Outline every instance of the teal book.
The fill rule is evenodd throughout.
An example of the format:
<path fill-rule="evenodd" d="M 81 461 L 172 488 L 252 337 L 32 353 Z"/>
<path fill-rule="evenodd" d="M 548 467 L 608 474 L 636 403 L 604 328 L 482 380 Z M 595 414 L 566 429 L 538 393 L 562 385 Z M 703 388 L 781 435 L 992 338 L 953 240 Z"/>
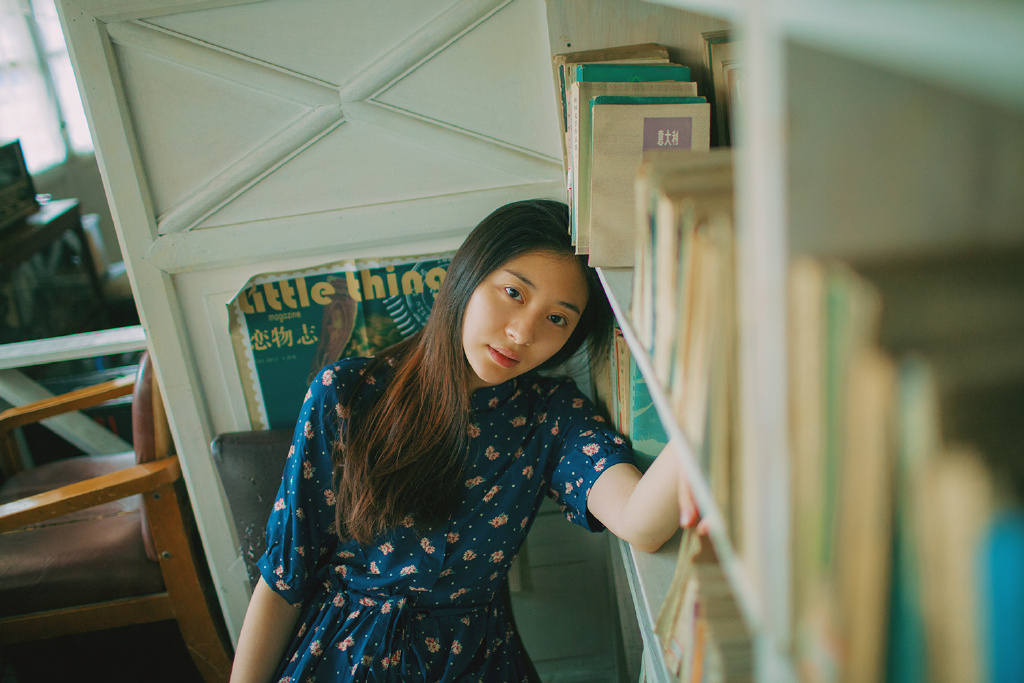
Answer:
<path fill-rule="evenodd" d="M 1014 509 L 1002 514 L 993 522 L 983 541 L 979 560 L 982 598 L 982 615 L 986 626 L 985 631 L 987 646 L 986 656 L 989 681 L 996 683 L 1007 683 L 1024 680 L 1024 650 L 1020 647 L 1024 640 L 1024 510 Z"/>
<path fill-rule="evenodd" d="M 707 99 L 702 96 L 630 96 L 604 95 L 595 97 L 590 100 L 590 105 L 592 116 L 594 107 L 604 104 L 629 105 L 660 104 L 683 104 L 706 103 Z"/>
<path fill-rule="evenodd" d="M 690 67 L 674 64 L 581 64 L 576 66 L 575 80 L 579 81 L 602 82 L 643 82 L 666 81 L 690 81 Z"/>
<path fill-rule="evenodd" d="M 669 439 L 663 427 L 646 382 L 635 360 L 630 357 L 630 368 L 631 393 L 630 398 L 630 434 L 632 446 L 637 459 L 637 467 L 644 472 L 667 444 Z"/>

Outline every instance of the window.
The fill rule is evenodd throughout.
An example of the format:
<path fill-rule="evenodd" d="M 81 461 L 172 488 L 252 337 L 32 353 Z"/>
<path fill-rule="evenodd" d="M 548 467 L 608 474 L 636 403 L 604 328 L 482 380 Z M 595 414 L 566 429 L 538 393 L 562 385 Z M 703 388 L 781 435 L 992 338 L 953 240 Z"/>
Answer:
<path fill-rule="evenodd" d="M 84 154 L 92 152 L 93 146 L 81 100 L 53 0 L 0 0 L 0 142 L 20 139 L 30 173 L 36 174 L 65 161 L 69 152 Z"/>

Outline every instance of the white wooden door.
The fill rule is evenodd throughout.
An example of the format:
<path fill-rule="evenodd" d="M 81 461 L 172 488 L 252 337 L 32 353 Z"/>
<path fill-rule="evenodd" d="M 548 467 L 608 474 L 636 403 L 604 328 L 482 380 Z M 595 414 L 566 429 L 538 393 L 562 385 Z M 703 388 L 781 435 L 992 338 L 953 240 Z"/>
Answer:
<path fill-rule="evenodd" d="M 208 445 L 217 432 L 250 428 L 230 344 L 226 306 L 250 276 L 363 256 L 405 255 L 454 248 L 481 217 L 507 200 L 537 196 L 563 198 L 561 160 L 543 0 L 275 0 L 248 2 L 233 0 L 57 0 L 86 107 L 121 247 L 168 405 L 174 437 L 229 630 L 236 637 L 249 598 L 248 584 Z"/>

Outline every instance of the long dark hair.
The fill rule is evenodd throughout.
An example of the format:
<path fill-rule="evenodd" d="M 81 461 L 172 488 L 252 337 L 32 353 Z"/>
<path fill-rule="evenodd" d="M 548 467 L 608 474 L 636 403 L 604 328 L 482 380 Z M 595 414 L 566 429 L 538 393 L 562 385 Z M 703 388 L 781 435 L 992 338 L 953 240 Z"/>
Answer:
<path fill-rule="evenodd" d="M 423 330 L 380 353 L 365 367 L 362 384 L 385 364 L 393 366 L 391 379 L 369 404 L 351 409 L 347 432 L 334 451 L 337 527 L 339 535 L 368 545 L 381 533 L 411 519 L 422 530 L 446 522 L 458 494 L 469 423 L 468 363 L 462 344 L 463 320 L 469 299 L 484 279 L 511 259 L 536 251 L 576 258 L 568 233 L 568 209 L 564 203 L 538 199 L 513 202 L 492 212 L 469 235 L 453 258 Z M 578 260 L 587 282 L 589 298 L 576 327 L 564 346 L 537 369 L 554 368 L 569 359 L 589 337 L 592 359 L 606 354 L 611 332 L 611 311 L 595 271 L 587 266 L 584 256 Z"/>

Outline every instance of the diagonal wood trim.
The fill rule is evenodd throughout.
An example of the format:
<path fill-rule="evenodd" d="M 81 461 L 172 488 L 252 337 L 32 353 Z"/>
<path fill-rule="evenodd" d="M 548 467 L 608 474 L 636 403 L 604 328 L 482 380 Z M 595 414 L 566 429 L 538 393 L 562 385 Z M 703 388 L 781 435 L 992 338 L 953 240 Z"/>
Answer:
<path fill-rule="evenodd" d="M 159 218 L 158 232 L 163 235 L 183 232 L 192 229 L 208 217 L 285 164 L 291 159 L 339 126 L 343 122 L 342 113 L 338 105 L 334 104 L 316 108 L 241 157 L 209 183 L 193 192 L 187 199 Z"/>
<path fill-rule="evenodd" d="M 5 433 L 15 428 L 43 420 L 58 415 L 97 405 L 109 400 L 130 394 L 134 386 L 134 374 L 124 377 L 84 388 L 25 405 L 11 408 L 0 413 L 0 434 Z"/>
<path fill-rule="evenodd" d="M 209 75 L 261 91 L 280 99 L 287 99 L 313 107 L 337 103 L 336 89 L 332 85 L 249 56 L 145 22 L 122 22 L 105 26 L 112 44 L 138 51 L 150 56 L 180 65 L 190 70 Z"/>
<path fill-rule="evenodd" d="M 344 105 L 346 120 L 375 126 L 393 135 L 410 139 L 421 145 L 432 147 L 479 164 L 519 176 L 529 181 L 540 182 L 562 177 L 562 160 L 511 145 L 506 142 L 484 136 L 378 102 L 352 102 Z"/>
<path fill-rule="evenodd" d="M 112 22 L 208 9 L 250 3 L 260 0 L 85 0 L 78 3 L 82 9 L 101 22 Z"/>
<path fill-rule="evenodd" d="M 160 486 L 174 481 L 182 475 L 176 455 L 159 460 L 142 464 L 72 484 L 16 501 L 0 505 L 0 532 L 12 531 L 26 525 L 36 523 L 98 505 L 156 489 Z"/>
<path fill-rule="evenodd" d="M 167 592 L 154 595 L 82 607 L 41 612 L 0 620 L 0 643 L 9 644 L 31 641 L 63 635 L 95 631 L 99 620 L 106 628 L 173 619 L 174 615 Z"/>
<path fill-rule="evenodd" d="M 481 23 L 512 1 L 510 0 L 462 0 L 432 20 L 407 39 L 388 52 L 379 60 L 339 87 L 339 95 L 342 103 L 355 102 L 371 98 L 384 90 Z"/>

